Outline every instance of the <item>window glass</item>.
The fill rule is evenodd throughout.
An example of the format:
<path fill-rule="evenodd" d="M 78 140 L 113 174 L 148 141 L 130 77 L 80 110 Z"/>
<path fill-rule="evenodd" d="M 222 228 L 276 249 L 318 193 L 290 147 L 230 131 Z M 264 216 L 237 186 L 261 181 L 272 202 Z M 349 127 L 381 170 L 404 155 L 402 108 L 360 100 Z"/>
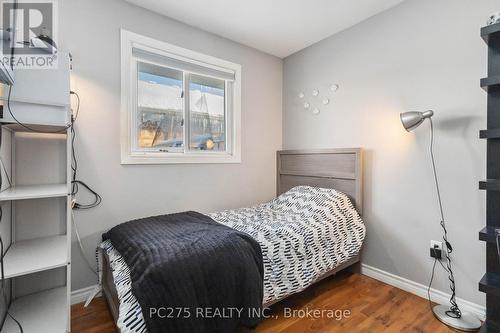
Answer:
<path fill-rule="evenodd" d="M 146 63 L 138 62 L 138 85 L 137 89 L 138 111 L 137 148 L 159 150 L 173 148 L 181 148 L 184 146 L 183 133 L 184 117 L 183 84 L 183 72 Z"/>
<path fill-rule="evenodd" d="M 190 141 L 189 148 L 192 150 L 215 151 L 226 151 L 225 100 L 225 81 L 223 80 L 192 74 L 190 74 L 190 95 Z"/>

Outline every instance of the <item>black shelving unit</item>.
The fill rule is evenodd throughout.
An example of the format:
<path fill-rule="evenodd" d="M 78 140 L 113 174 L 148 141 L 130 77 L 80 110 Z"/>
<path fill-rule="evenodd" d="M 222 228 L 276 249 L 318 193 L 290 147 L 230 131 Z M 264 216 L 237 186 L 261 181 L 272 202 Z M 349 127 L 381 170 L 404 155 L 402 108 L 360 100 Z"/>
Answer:
<path fill-rule="evenodd" d="M 484 130 L 480 131 L 480 138 L 485 139 L 499 139 L 500 137 L 500 129 L 495 129 L 491 130 Z"/>
<path fill-rule="evenodd" d="M 499 91 L 500 89 L 500 75 L 496 75 L 498 76 L 490 76 L 486 78 L 481 79 L 481 83 L 480 81 L 481 86 L 485 91 L 490 92 Z"/>
<path fill-rule="evenodd" d="M 491 227 L 484 227 L 479 233 L 479 239 L 482 241 L 493 243 L 496 243 L 496 234 L 495 229 L 497 228 Z"/>
<path fill-rule="evenodd" d="M 481 190 L 494 191 L 500 191 L 500 179 L 487 179 L 489 180 L 482 181 L 479 183 L 479 187 Z"/>
<path fill-rule="evenodd" d="M 481 36 L 488 45 L 488 77 L 480 80 L 480 85 L 488 93 L 487 129 L 480 132 L 480 138 L 487 139 L 487 180 L 479 182 L 479 188 L 486 191 L 486 223 L 486 227 L 479 232 L 479 240 L 486 242 L 486 273 L 479 283 L 479 290 L 486 293 L 486 321 L 481 329 L 480 333 L 487 333 L 500 332 L 500 259 L 497 253 L 496 243 L 497 229 L 500 233 L 500 23 L 481 28 Z"/>

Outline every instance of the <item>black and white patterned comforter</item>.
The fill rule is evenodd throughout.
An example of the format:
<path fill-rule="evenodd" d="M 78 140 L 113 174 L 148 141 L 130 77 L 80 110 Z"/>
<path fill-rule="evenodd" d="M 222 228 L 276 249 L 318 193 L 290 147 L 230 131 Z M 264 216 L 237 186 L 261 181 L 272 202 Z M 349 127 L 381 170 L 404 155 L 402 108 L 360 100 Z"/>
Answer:
<path fill-rule="evenodd" d="M 346 195 L 334 190 L 300 186 L 294 188 L 271 201 L 254 207 L 230 210 L 209 214 L 211 218 L 218 222 L 251 235 L 261 246 L 264 265 L 264 304 L 301 291 L 309 286 L 324 274 L 359 254 L 366 232 L 363 222 Z M 139 304 L 132 293 L 130 275 L 130 271 L 121 256 L 108 240 L 99 246 L 108 255 L 120 302 L 118 326 L 122 333 L 147 333 Z"/>

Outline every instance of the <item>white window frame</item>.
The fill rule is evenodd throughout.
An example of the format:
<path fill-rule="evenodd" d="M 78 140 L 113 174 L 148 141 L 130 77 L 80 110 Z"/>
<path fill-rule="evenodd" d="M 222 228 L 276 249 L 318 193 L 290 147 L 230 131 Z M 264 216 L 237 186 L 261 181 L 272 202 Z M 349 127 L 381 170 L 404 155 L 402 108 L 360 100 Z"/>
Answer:
<path fill-rule="evenodd" d="M 121 164 L 177 164 L 218 163 L 241 163 L 241 65 L 190 50 L 121 29 Z M 137 131 L 136 125 L 137 119 L 132 119 L 137 113 L 138 104 L 137 99 L 137 62 L 132 54 L 133 48 L 139 48 L 160 55 L 177 58 L 183 61 L 213 69 L 230 71 L 235 74 L 231 96 L 227 88 L 227 80 L 225 93 L 226 105 L 232 105 L 226 109 L 226 128 L 227 148 L 226 152 L 200 151 L 190 151 L 187 146 L 187 142 L 183 142 L 185 147 L 184 152 L 160 152 L 134 151 L 132 140 L 136 137 L 133 131 Z M 189 136 L 189 119 L 184 119 L 185 133 Z M 226 103 L 229 98 L 232 103 Z"/>

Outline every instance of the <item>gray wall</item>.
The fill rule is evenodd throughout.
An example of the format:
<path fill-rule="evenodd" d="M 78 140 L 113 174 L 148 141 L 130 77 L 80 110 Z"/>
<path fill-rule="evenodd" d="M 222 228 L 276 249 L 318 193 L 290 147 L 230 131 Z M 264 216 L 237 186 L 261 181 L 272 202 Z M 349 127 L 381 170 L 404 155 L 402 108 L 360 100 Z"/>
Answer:
<path fill-rule="evenodd" d="M 282 146 L 282 60 L 139 8 L 118 0 L 63 0 L 60 7 L 60 31 L 62 48 L 70 50 L 74 58 L 71 88 L 80 94 L 82 101 L 80 113 L 76 127 L 78 134 L 76 147 L 79 161 L 79 177 L 95 188 L 103 197 L 103 204 L 97 209 L 76 213 L 76 220 L 80 228 L 88 257 L 93 261 L 94 251 L 102 232 L 119 223 L 130 219 L 185 210 L 195 210 L 206 212 L 255 204 L 272 198 L 275 193 L 275 152 Z M 120 166 L 119 122 L 120 118 L 120 55 L 119 32 L 120 27 L 128 30 L 200 52 L 241 64 L 243 69 L 242 76 L 242 163 L 231 165 L 174 165 L 152 166 Z M 73 291 L 96 283 L 95 276 L 89 273 L 74 243 L 72 259 Z"/>
<path fill-rule="evenodd" d="M 477 284 L 485 270 L 485 245 L 478 240 L 478 232 L 485 224 L 485 194 L 478 191 L 478 181 L 485 176 L 485 143 L 478 139 L 478 131 L 486 126 L 486 95 L 479 87 L 479 79 L 487 74 L 487 47 L 479 36 L 479 30 L 490 13 L 500 8 L 497 0 L 408 0 L 402 4 L 345 31 L 320 42 L 285 59 L 284 72 L 284 148 L 362 147 L 366 148 L 364 217 L 369 231 L 363 254 L 363 263 L 423 284 L 428 284 L 432 263 L 429 254 L 429 240 L 440 239 L 439 215 L 428 152 L 428 123 L 413 133 L 405 133 L 399 121 L 399 113 L 408 110 L 435 109 L 436 145 L 437 162 L 450 238 L 453 242 L 458 297 L 484 305 L 484 296 L 477 291 Z M 321 115 L 315 116 L 304 111 L 297 95 L 302 90 L 312 104 L 311 90 L 318 87 L 323 92 L 333 81 L 342 85 L 328 107 L 323 107 Z M 440 269 L 435 287 L 448 293 L 446 277 Z"/>

